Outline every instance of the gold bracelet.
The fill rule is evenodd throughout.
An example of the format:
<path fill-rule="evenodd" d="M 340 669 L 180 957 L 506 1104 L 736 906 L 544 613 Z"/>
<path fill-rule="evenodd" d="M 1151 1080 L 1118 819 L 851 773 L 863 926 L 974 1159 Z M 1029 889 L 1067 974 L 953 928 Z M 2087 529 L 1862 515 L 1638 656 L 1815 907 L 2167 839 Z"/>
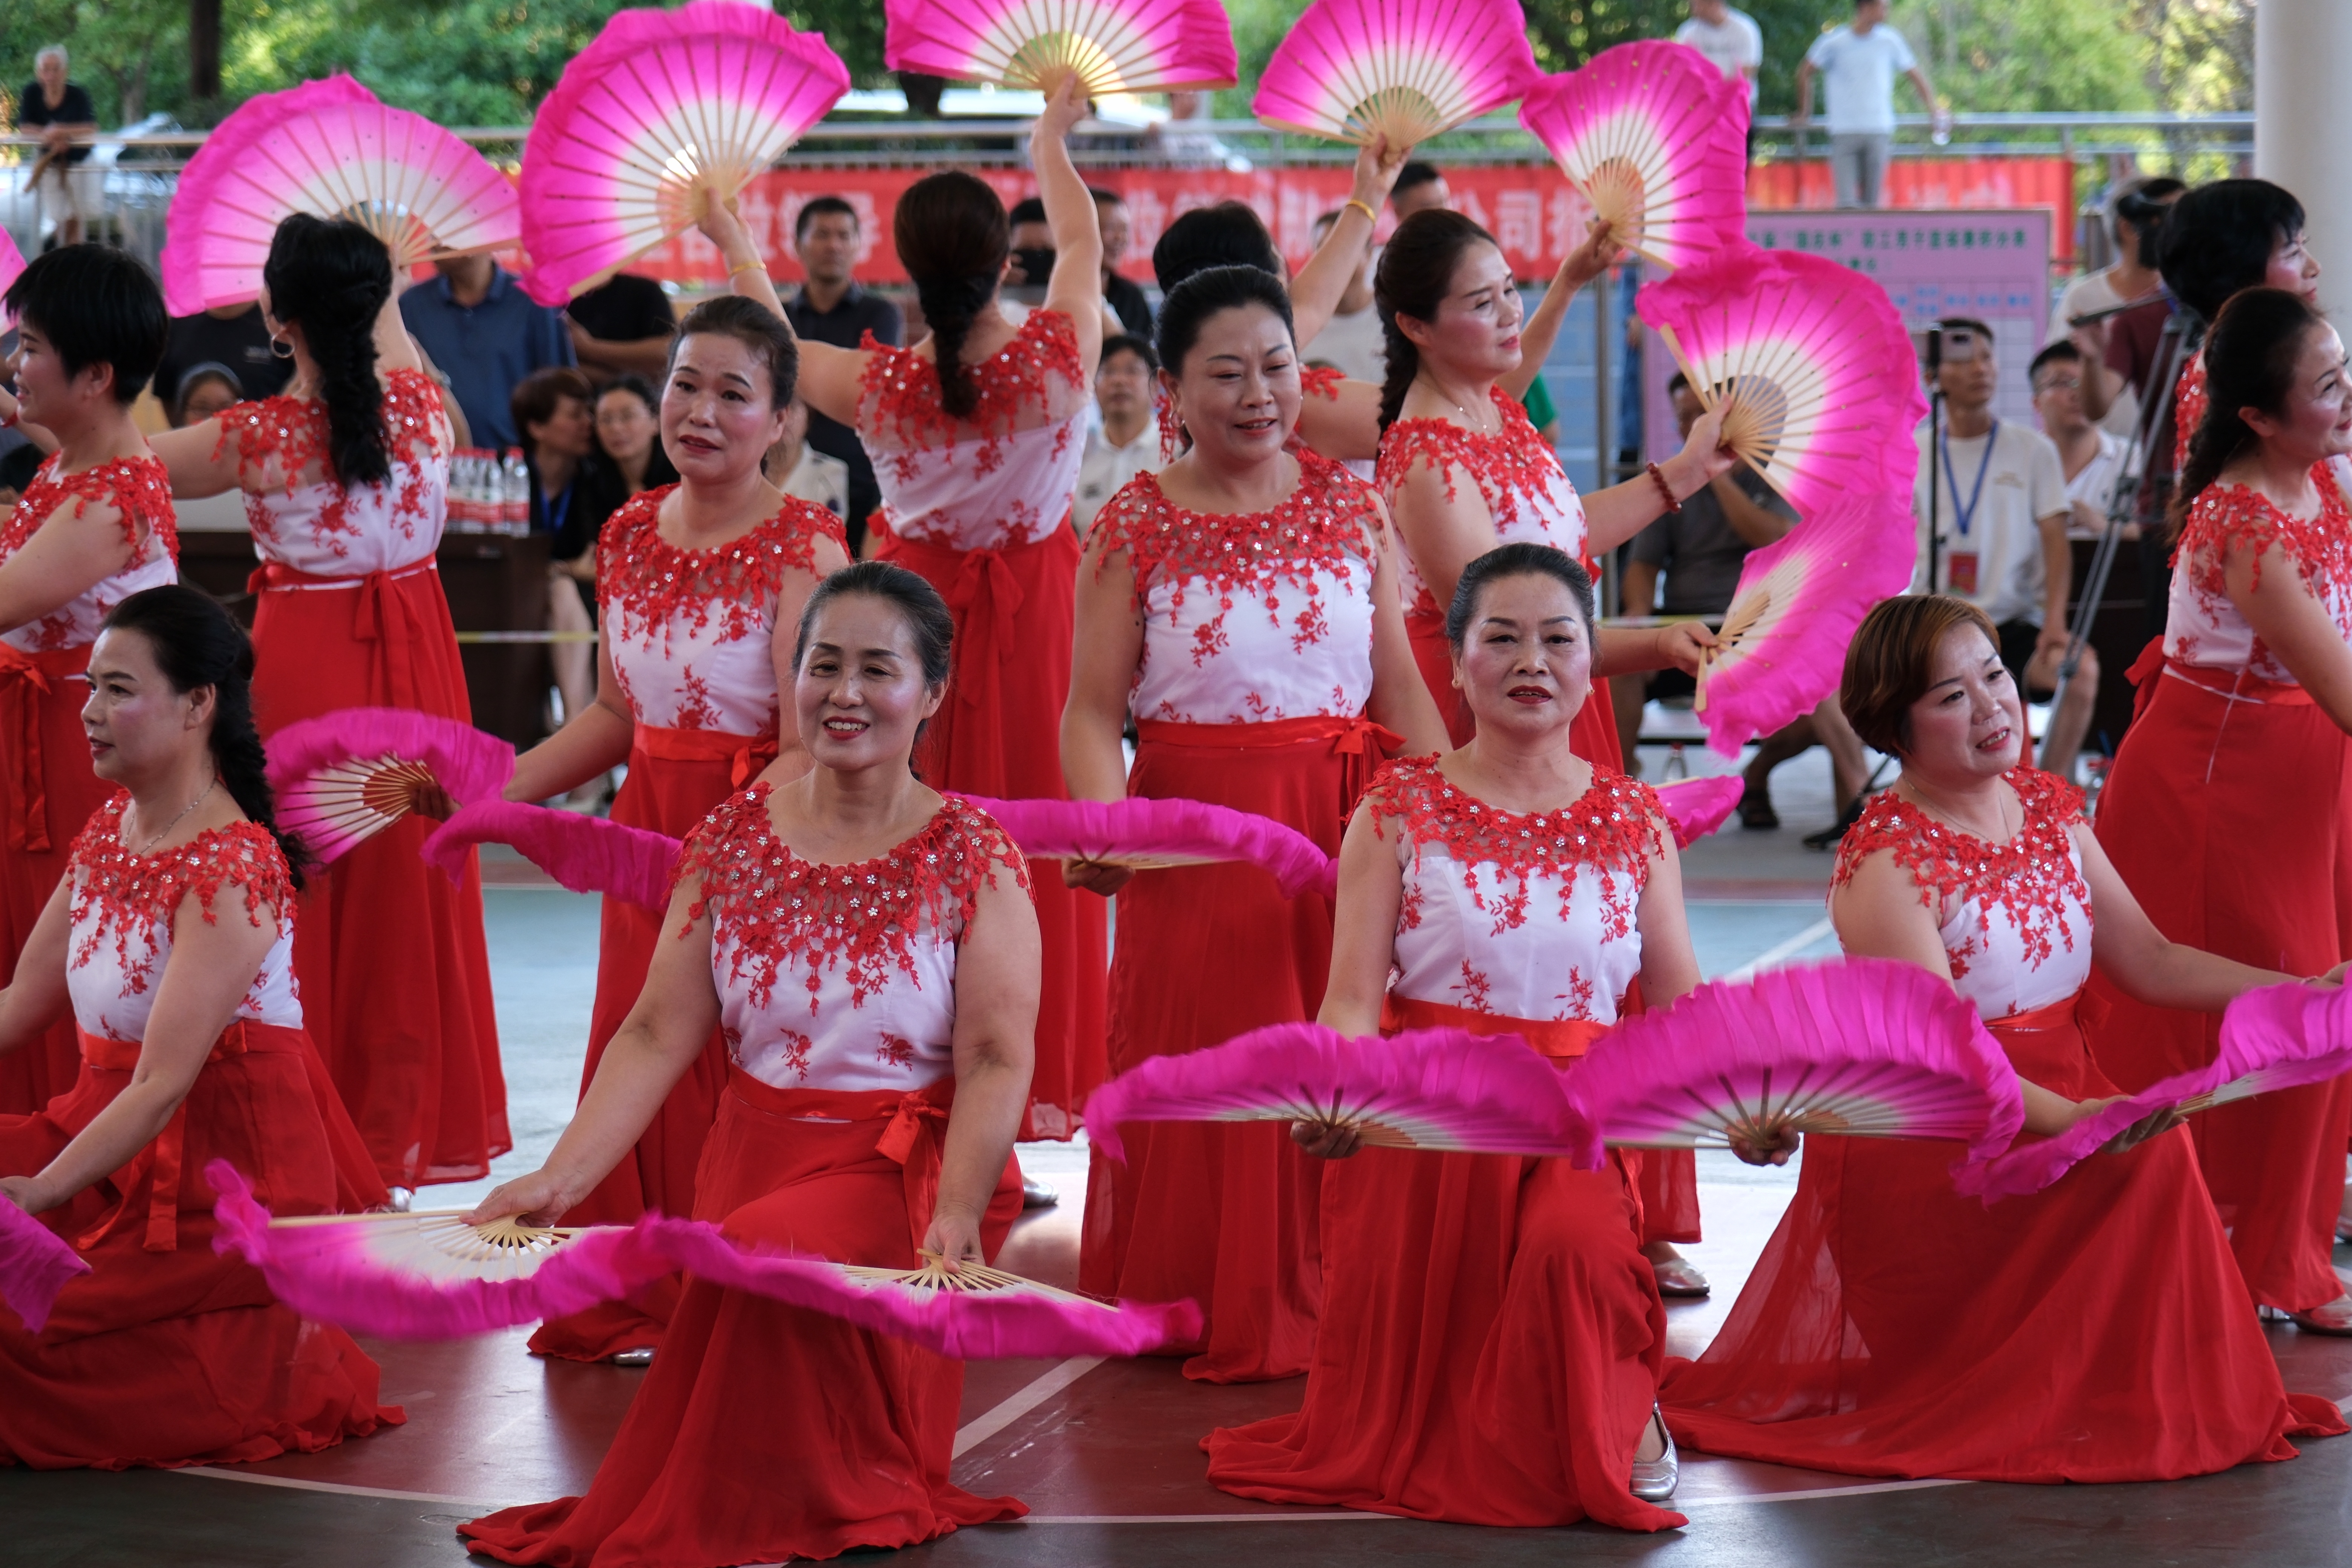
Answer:
<path fill-rule="evenodd" d="M 751 270 L 765 271 L 765 265 L 762 260 L 755 259 L 738 265 L 730 269 L 727 275 L 730 281 L 737 275 Z"/>
<path fill-rule="evenodd" d="M 1352 197 L 1343 205 L 1342 213 L 1349 208 L 1361 209 L 1369 221 L 1377 226 L 1378 216 L 1374 208 L 1361 200 Z"/>

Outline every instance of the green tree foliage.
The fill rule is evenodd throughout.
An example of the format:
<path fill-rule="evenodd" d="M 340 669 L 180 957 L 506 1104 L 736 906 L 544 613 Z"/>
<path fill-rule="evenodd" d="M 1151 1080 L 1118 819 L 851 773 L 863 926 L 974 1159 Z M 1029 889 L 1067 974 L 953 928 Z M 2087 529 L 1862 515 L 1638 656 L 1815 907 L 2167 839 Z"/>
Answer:
<path fill-rule="evenodd" d="M 186 0 L 7 0 L 0 5 L 0 90 L 8 98 L 7 119 L 13 124 L 15 94 L 32 79 L 34 58 L 40 47 L 59 43 L 68 47 L 71 76 L 89 91 L 103 124 L 120 125 L 158 110 L 176 112 L 187 97 Z"/>

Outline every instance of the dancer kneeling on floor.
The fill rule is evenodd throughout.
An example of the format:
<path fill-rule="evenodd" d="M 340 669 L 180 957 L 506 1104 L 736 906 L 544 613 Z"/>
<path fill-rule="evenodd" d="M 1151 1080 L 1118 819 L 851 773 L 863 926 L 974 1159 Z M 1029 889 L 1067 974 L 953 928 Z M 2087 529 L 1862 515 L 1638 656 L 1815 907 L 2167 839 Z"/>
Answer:
<path fill-rule="evenodd" d="M 1653 1405 L 1666 1339 L 1664 1311 L 1640 1246 L 1636 1155 L 1618 1155 L 1596 1173 L 1554 1159 L 1363 1149 L 1346 1131 L 1301 1144 L 1341 1162 L 1328 1168 L 1322 1221 L 1326 1289 L 1303 1411 L 1209 1436 L 1210 1479 L 1235 1495 L 1485 1524 L 1555 1526 L 1586 1519 L 1651 1531 L 1685 1522 L 1654 1505 L 1673 1492 L 1675 1459 Z M 1653 1005 L 1678 999 L 1697 982 L 1669 822 L 1649 788 L 1570 752 L 1570 729 L 1591 689 L 1592 587 L 1583 569 L 1557 548 L 1520 542 L 1466 563 L 1447 616 L 1455 686 L 1476 721 L 1472 740 L 1446 757 L 1395 763 L 1375 780 L 1346 832 L 1329 982 L 1318 1021 L 1349 1037 L 1443 1025 L 1519 1036 L 1568 1069 L 1619 1016 L 1620 1000 L 1637 979 Z M 1785 1152 L 1742 1149 L 1757 1163 Z"/>
<path fill-rule="evenodd" d="M 1039 986 L 1040 941 L 1021 852 L 983 812 L 919 782 L 908 764 L 923 723 L 941 704 L 950 668 L 950 614 L 934 589 L 906 569 L 870 562 L 835 573 L 808 599 L 794 655 L 791 713 L 814 770 L 783 784 L 763 779 L 719 805 L 688 838 L 665 931 L 639 1003 L 608 1047 L 582 1106 L 543 1169 L 497 1189 L 469 1218 L 552 1223 L 626 1156 L 716 1026 L 730 1044 L 730 1072 L 696 1187 L 696 1214 L 740 1241 L 874 1267 L 915 1268 L 918 1250 L 955 1262 L 981 1259 L 1001 1243 L 1022 1201 L 1011 1145 L 1025 1103 Z M 1017 1500 L 972 1497 L 947 1482 L 962 1379 L 961 1364 L 808 1310 L 713 1286 L 689 1276 L 663 1346 L 586 1496 L 507 1510 L 460 1527 L 472 1548 L 511 1563 L 646 1562 L 725 1564 L 916 1544 L 967 1524 L 1020 1517 Z"/>
<path fill-rule="evenodd" d="M 2343 1434 L 2347 1425 L 2326 1399 L 2286 1394 L 2175 1111 L 2149 1116 L 2042 1192 L 1987 1205 L 1953 1190 L 1957 1142 L 1819 1136 L 1808 1141 L 1798 1193 L 1706 1356 L 1669 1374 L 1664 1405 L 1676 1437 L 1705 1451 L 1844 1473 L 2039 1482 L 2155 1480 L 2295 1456 L 2289 1436 Z M 2027 1137 L 2052 1137 L 2108 1103 L 2116 1091 L 2087 1052 L 2076 1005 L 2093 969 L 2152 1005 L 2215 1013 L 2245 989 L 2292 979 L 2165 940 L 2108 861 L 2073 785 L 2020 763 L 2025 717 L 1989 616 L 1962 600 L 1921 595 L 1886 600 L 1869 616 L 1849 650 L 1840 702 L 1865 743 L 1902 759 L 1902 780 L 1873 801 L 1841 848 L 1830 909 L 1848 953 L 1912 962 L 1951 983 L 1982 1015 L 2021 1080 Z"/>
<path fill-rule="evenodd" d="M 356 1152 L 359 1140 L 304 1029 L 289 967 L 296 871 L 275 826 L 250 705 L 251 647 L 226 611 L 197 590 L 167 584 L 131 595 L 111 611 L 90 653 L 84 725 L 96 773 L 119 790 L 88 822 L 0 999 L 0 1053 L 20 1047 L 69 1011 L 81 1044 L 76 1085 L 34 1115 L 0 1117 L 0 1200 L 40 1216 L 93 1267 L 65 1285 L 41 1334 L 0 1316 L 0 1465 L 111 1468 L 254 1460 L 320 1449 L 404 1417 L 377 1402 L 378 1369 L 345 1333 L 277 1305 L 257 1269 L 212 1249 L 214 1196 L 200 1173 L 220 1158 L 256 1183 L 280 1216 L 336 1209 L 335 1141 Z"/>

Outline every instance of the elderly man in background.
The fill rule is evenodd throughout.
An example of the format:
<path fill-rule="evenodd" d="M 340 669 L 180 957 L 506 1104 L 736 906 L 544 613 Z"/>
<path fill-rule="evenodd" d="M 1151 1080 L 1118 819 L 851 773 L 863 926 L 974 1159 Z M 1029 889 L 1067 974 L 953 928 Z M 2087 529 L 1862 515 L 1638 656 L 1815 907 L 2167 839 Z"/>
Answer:
<path fill-rule="evenodd" d="M 38 138 L 42 144 L 29 181 L 39 195 L 43 216 L 50 222 L 58 245 L 79 244 L 85 237 L 77 172 L 91 154 L 88 140 L 99 130 L 94 104 L 86 89 L 68 79 L 68 55 L 62 46 L 52 45 L 40 50 L 36 57 L 36 78 L 24 88 L 18 101 L 17 134 Z"/>

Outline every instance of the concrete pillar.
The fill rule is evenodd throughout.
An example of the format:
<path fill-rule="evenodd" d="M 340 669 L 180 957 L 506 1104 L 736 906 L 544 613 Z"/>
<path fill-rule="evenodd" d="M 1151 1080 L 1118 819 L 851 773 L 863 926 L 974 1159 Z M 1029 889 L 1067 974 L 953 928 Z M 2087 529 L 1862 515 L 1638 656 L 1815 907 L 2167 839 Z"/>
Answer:
<path fill-rule="evenodd" d="M 2323 304 L 2339 312 L 2352 303 L 2352 135 L 2347 135 L 2343 118 L 2343 84 L 2352 78 L 2352 0 L 2262 0 L 2257 11 L 2255 50 L 2255 174 L 2292 190 L 2308 211 L 2307 238 L 2324 270 L 2320 287 Z"/>

